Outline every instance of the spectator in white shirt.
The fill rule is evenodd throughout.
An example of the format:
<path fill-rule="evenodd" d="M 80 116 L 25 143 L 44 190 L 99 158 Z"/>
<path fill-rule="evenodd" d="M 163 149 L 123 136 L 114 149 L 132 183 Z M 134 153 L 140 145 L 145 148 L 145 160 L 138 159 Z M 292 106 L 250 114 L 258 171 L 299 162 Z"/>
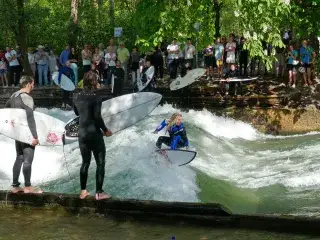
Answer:
<path fill-rule="evenodd" d="M 168 69 L 170 74 L 170 78 L 173 79 L 175 79 L 177 76 L 177 70 L 179 62 L 179 46 L 175 37 L 172 42 L 172 44 L 168 45 L 167 49 L 168 53 Z"/>
<path fill-rule="evenodd" d="M 9 47 L 6 48 L 7 52 L 5 55 L 6 58 L 9 63 L 9 85 L 16 86 L 18 86 L 20 78 L 21 67 L 19 63 L 17 58 L 17 54 L 15 50 L 14 50 Z"/>
<path fill-rule="evenodd" d="M 34 76 L 35 78 L 36 68 L 35 53 L 34 53 L 32 48 L 30 46 L 28 49 L 28 60 L 33 74 L 33 78 Z"/>
<path fill-rule="evenodd" d="M 236 44 L 233 40 L 233 37 L 231 36 L 229 37 L 229 41 L 226 45 L 225 52 L 226 50 L 227 54 L 226 62 L 228 65 L 228 69 L 230 69 L 231 64 L 234 64 L 235 62 L 235 58 Z"/>
<path fill-rule="evenodd" d="M 52 79 L 52 76 L 54 72 L 58 70 L 57 61 L 58 63 L 58 58 L 53 51 L 54 50 L 50 50 L 49 56 L 48 58 L 48 62 L 50 75 L 50 79 Z M 53 85 L 53 80 L 49 82 L 51 82 L 51 85 Z"/>
<path fill-rule="evenodd" d="M 0 77 L 2 84 L 3 87 L 7 87 L 8 86 L 7 75 L 7 64 L 4 58 L 4 57 L 0 59 Z"/>
<path fill-rule="evenodd" d="M 115 53 L 113 48 L 107 48 L 107 52 L 105 56 L 104 55 L 105 61 L 105 68 L 107 69 L 106 83 L 107 87 L 111 87 L 111 81 L 113 72 L 114 73 L 116 66 L 116 61 L 117 57 L 116 53 Z"/>
<path fill-rule="evenodd" d="M 194 46 L 193 46 L 190 38 L 188 38 L 187 41 L 187 43 L 184 48 L 184 52 L 185 60 L 186 64 L 189 64 L 189 66 L 192 70 L 194 66 L 194 55 L 196 54 L 196 50 Z"/>

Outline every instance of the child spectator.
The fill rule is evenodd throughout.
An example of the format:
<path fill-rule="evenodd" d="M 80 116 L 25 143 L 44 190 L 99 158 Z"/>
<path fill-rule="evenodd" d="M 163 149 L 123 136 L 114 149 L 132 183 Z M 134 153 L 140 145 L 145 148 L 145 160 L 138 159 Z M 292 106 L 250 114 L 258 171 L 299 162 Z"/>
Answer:
<path fill-rule="evenodd" d="M 0 60 L 0 76 L 3 88 L 5 86 L 7 87 L 8 86 L 7 73 L 7 64 L 4 57 L 3 56 Z"/>

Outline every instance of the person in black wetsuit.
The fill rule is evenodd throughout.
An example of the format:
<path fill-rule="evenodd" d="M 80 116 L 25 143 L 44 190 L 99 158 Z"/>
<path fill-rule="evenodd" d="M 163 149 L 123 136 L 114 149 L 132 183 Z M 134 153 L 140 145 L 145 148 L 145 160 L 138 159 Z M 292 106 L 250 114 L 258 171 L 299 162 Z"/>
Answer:
<path fill-rule="evenodd" d="M 220 90 L 222 94 L 222 95 L 226 96 L 230 94 L 228 93 L 232 93 L 230 95 L 234 96 L 238 94 L 237 93 L 242 92 L 242 84 L 239 80 L 239 82 L 230 82 L 230 80 L 237 77 L 237 72 L 234 64 L 231 64 L 230 69 L 228 69 L 224 76 L 224 80 L 227 80 L 225 81 L 221 81 L 220 84 Z"/>
<path fill-rule="evenodd" d="M 112 92 L 114 97 L 116 97 L 120 96 L 122 91 L 124 78 L 125 76 L 125 72 L 121 66 L 121 63 L 118 59 L 116 62 L 116 67 L 113 71 L 114 83 L 113 90 Z"/>
<path fill-rule="evenodd" d="M 80 150 L 82 158 L 82 165 L 80 169 L 80 175 L 81 193 L 80 198 L 83 199 L 89 195 L 89 193 L 86 188 L 88 173 L 88 169 L 90 165 L 92 154 L 93 153 L 97 165 L 96 174 L 96 200 L 106 199 L 112 197 L 104 192 L 102 188 L 104 180 L 105 170 L 105 163 L 106 151 L 103 136 L 111 136 L 112 132 L 107 129 L 101 115 L 102 100 L 95 91 L 100 87 L 98 80 L 98 75 L 92 71 L 88 71 L 83 78 L 83 91 L 75 95 L 74 102 L 74 110 L 76 115 L 79 116 L 79 135 L 78 137 Z"/>
<path fill-rule="evenodd" d="M 32 97 L 28 94 L 34 89 L 34 79 L 29 76 L 23 76 L 20 81 L 21 89 L 13 94 L 7 102 L 4 108 L 14 108 L 23 109 L 26 111 L 27 119 L 27 123 L 33 136 L 33 139 L 31 145 L 19 141 L 15 141 L 16 154 L 17 154 L 15 162 L 13 168 L 13 174 L 12 193 L 24 192 L 25 193 L 42 193 L 42 191 L 35 188 L 31 186 L 31 174 L 32 164 L 34 156 L 35 146 L 39 144 L 34 116 L 33 112 L 34 110 L 34 103 Z M 25 183 L 25 187 L 23 190 L 20 186 L 20 183 L 18 182 L 21 170 L 23 164 L 23 172 Z"/>

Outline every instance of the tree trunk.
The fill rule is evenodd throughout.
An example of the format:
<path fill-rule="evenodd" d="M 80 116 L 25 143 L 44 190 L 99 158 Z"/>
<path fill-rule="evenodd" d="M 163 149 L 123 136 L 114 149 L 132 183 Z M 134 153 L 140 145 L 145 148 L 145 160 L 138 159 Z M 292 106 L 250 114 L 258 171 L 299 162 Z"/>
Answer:
<path fill-rule="evenodd" d="M 93 7 L 97 9 L 99 6 L 98 0 L 92 0 Z"/>
<path fill-rule="evenodd" d="M 79 30 L 79 1 L 81 0 L 72 0 L 71 3 L 71 13 L 69 25 L 69 44 L 74 47 L 78 46 L 77 45 L 77 41 Z"/>
<path fill-rule="evenodd" d="M 114 9 L 115 7 L 114 0 L 109 0 L 109 13 L 111 30 L 113 30 L 111 31 L 112 33 L 114 28 L 115 26 L 115 20 Z"/>
<path fill-rule="evenodd" d="M 18 33 L 16 36 L 17 41 L 20 47 L 22 55 L 24 56 L 23 59 L 23 66 L 25 74 L 28 75 L 33 76 L 32 71 L 28 60 L 27 53 L 26 34 L 25 25 L 24 6 L 24 0 L 17 0 L 18 19 Z"/>
<path fill-rule="evenodd" d="M 219 0 L 213 0 L 213 7 L 215 14 L 214 24 L 215 26 L 215 38 L 219 37 L 221 36 L 220 31 L 220 16 L 222 5 L 222 3 L 219 3 Z"/>
<path fill-rule="evenodd" d="M 78 12 L 79 4 L 79 0 L 72 0 L 71 5 L 71 19 L 74 24 L 78 24 Z"/>

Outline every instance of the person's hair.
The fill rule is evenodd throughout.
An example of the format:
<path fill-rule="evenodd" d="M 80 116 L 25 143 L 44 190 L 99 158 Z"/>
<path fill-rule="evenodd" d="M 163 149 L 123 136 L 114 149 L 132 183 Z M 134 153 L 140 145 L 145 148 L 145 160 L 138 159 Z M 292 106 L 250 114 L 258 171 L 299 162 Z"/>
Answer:
<path fill-rule="evenodd" d="M 166 130 L 167 132 L 176 122 L 178 117 L 182 116 L 182 114 L 178 113 L 174 113 L 170 118 L 168 121 L 167 127 Z"/>
<path fill-rule="evenodd" d="M 94 71 L 90 71 L 86 73 L 85 74 L 83 80 L 83 89 L 90 90 L 94 90 L 98 82 L 98 76 Z"/>
<path fill-rule="evenodd" d="M 34 81 L 33 77 L 25 75 L 21 77 L 20 80 L 20 86 L 21 88 L 25 88 L 28 84 L 30 84 Z"/>

